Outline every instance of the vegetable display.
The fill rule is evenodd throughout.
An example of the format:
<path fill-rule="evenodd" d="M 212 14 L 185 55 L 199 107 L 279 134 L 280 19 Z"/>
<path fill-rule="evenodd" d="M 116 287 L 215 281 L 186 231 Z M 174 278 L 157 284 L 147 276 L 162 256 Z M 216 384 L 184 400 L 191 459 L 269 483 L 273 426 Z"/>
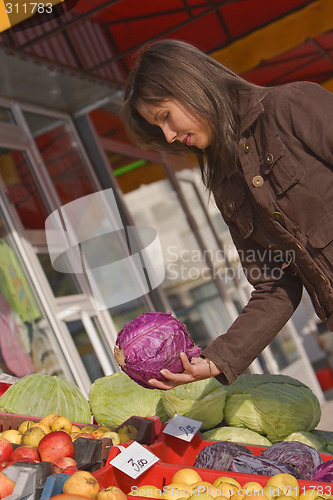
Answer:
<path fill-rule="evenodd" d="M 219 383 L 216 379 L 212 378 L 178 386 L 162 393 L 162 399 L 163 405 L 169 417 L 172 418 L 176 414 L 197 420 L 202 422 L 201 430 L 211 429 L 223 420 L 224 409 L 227 392 L 225 387 Z"/>
<path fill-rule="evenodd" d="M 148 312 L 142 314 L 125 325 L 123 329 L 118 333 L 114 353 L 116 359 L 121 369 L 136 382 L 146 388 L 153 389 L 147 382 L 152 378 L 162 380 L 166 380 L 159 371 L 164 367 L 175 373 L 179 373 L 183 371 L 183 367 L 179 356 L 181 352 L 186 353 L 189 359 L 200 356 L 201 350 L 199 346 L 195 345 L 186 329 L 185 325 L 169 313 L 153 312 Z"/>
<path fill-rule="evenodd" d="M 248 428 L 265 436 L 273 443 L 282 441 L 293 432 L 314 430 L 321 418 L 321 408 L 318 399 L 308 386 L 290 376 L 279 375 L 253 374 L 249 376 L 244 374 L 239 376 L 227 389 L 227 397 L 224 412 L 224 419 L 228 426 Z"/>
<path fill-rule="evenodd" d="M 97 379 L 92 385 L 89 392 L 89 401 L 92 412 L 97 423 L 102 425 L 117 426 L 132 416 L 147 417 L 156 416 L 160 417 L 161 421 L 165 422 L 168 418 L 162 403 L 162 397 L 163 391 L 157 390 L 149 390 L 142 387 L 137 384 L 128 376 L 122 372 L 117 373 Z"/>
<path fill-rule="evenodd" d="M 81 422 L 86 423 L 91 421 L 91 413 L 89 404 L 87 400 L 74 383 L 56 376 L 50 376 L 36 373 L 24 376 L 11 385 L 0 398 L 0 412 L 19 414 L 31 416 L 42 417 L 52 413 L 59 413 L 74 422 Z"/>

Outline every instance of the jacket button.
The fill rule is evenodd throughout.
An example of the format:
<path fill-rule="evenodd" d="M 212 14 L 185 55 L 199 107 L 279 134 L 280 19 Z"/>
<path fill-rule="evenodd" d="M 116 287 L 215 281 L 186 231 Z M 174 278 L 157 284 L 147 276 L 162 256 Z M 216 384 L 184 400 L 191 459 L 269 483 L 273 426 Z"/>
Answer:
<path fill-rule="evenodd" d="M 227 206 L 228 210 L 232 212 L 232 210 L 233 212 L 235 208 L 235 204 L 234 200 L 228 200 L 226 203 L 226 208 Z"/>
<path fill-rule="evenodd" d="M 284 225 L 284 218 L 282 214 L 283 213 L 276 211 L 278 212 L 273 212 L 272 217 L 273 215 L 274 220 L 275 220 L 281 224 L 282 225 Z"/>
<path fill-rule="evenodd" d="M 267 165 L 271 165 L 272 164 L 274 160 L 274 156 L 270 153 L 266 153 L 264 159 L 264 160 Z"/>
<path fill-rule="evenodd" d="M 262 187 L 263 183 L 264 185 L 264 180 L 262 176 L 256 176 L 252 179 L 252 183 L 254 187 Z"/>
<path fill-rule="evenodd" d="M 303 249 L 301 245 L 300 244 L 296 244 L 296 245 L 300 251 L 303 251 Z"/>
<path fill-rule="evenodd" d="M 327 281 L 324 275 L 320 274 L 320 276 L 324 282 L 325 284 Z"/>
<path fill-rule="evenodd" d="M 245 154 L 248 154 L 249 153 L 251 148 L 250 149 L 250 144 L 249 142 L 245 142 L 243 147 L 244 149 Z"/>

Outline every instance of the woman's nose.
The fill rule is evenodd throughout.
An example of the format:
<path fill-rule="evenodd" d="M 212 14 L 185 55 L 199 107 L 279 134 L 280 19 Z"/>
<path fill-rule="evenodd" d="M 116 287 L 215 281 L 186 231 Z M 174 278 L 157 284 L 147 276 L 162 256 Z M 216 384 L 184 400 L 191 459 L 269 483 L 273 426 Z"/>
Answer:
<path fill-rule="evenodd" d="M 163 132 L 168 143 L 171 143 L 175 141 L 177 136 L 177 133 L 172 130 L 168 127 L 164 127 L 166 128 L 163 128 Z"/>

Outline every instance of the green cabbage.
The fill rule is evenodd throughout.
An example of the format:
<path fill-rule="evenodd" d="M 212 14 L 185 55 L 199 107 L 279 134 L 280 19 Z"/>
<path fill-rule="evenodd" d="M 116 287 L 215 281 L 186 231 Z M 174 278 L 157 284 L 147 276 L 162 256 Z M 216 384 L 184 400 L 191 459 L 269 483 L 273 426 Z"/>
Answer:
<path fill-rule="evenodd" d="M 210 378 L 178 386 L 167 391 L 163 392 L 162 399 L 165 410 L 170 418 L 174 417 L 177 414 L 202 422 L 201 430 L 206 430 L 211 429 L 221 422 L 223 419 L 225 402 L 227 393 L 226 388 L 222 385 L 214 378 Z"/>
<path fill-rule="evenodd" d="M 202 434 L 205 440 L 222 441 L 228 441 L 236 443 L 246 444 L 250 445 L 267 446 L 271 446 L 272 443 L 265 437 L 258 433 L 244 428 L 239 428 L 228 426 L 224 426 L 213 429 L 207 431 Z"/>
<path fill-rule="evenodd" d="M 227 389 L 227 397 L 224 412 L 225 422 L 230 426 L 247 428 L 265 436 L 273 443 L 283 441 L 290 433 L 302 430 L 307 431 L 313 430 L 319 422 L 321 417 L 321 408 L 318 399 L 308 386 L 293 378 L 285 375 L 245 374 L 239 376 Z"/>
<path fill-rule="evenodd" d="M 0 398 L 0 411 L 7 413 L 18 414 L 37 417 L 43 417 L 52 413 L 58 413 L 74 422 L 91 423 L 91 413 L 88 401 L 74 383 L 56 376 L 45 375 L 36 373 L 22 377 L 9 387 Z"/>
<path fill-rule="evenodd" d="M 89 392 L 89 401 L 92 413 L 98 424 L 103 425 L 117 426 L 121 424 L 131 416 L 149 417 L 154 416 L 159 416 L 163 423 L 168 419 L 162 404 L 162 395 L 163 391 L 156 389 L 148 389 L 141 386 L 135 382 L 127 375 L 123 372 L 117 372 L 117 373 L 97 379 L 92 385 Z"/>
<path fill-rule="evenodd" d="M 310 432 L 306 431 L 297 431 L 299 432 L 294 432 L 287 436 L 284 440 L 285 441 L 294 441 L 301 442 L 310 446 L 314 447 L 317 451 L 322 452 L 327 452 L 327 450 L 324 442 L 320 439 Z"/>

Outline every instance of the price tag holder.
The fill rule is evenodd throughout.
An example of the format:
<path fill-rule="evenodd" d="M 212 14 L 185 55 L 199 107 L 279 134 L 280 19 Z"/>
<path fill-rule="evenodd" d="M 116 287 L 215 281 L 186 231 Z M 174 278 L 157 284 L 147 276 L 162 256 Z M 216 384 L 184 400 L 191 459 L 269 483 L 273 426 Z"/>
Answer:
<path fill-rule="evenodd" d="M 202 425 L 202 422 L 182 416 L 176 414 L 168 423 L 164 429 L 163 432 L 167 434 L 189 442 L 193 439 L 194 435 L 198 432 Z"/>
<path fill-rule="evenodd" d="M 134 479 L 138 477 L 147 470 L 155 463 L 160 459 L 136 441 L 135 440 L 131 445 L 126 448 L 118 455 L 112 460 L 109 463 L 129 476 Z"/>

